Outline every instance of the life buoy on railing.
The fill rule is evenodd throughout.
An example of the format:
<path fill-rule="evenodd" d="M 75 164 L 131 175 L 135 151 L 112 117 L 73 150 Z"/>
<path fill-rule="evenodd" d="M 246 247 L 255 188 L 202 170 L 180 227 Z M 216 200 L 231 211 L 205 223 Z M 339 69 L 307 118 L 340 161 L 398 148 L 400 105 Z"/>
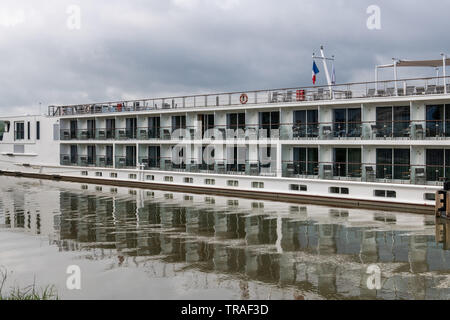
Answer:
<path fill-rule="evenodd" d="M 244 93 L 245 94 L 241 94 L 240 99 L 241 104 L 245 104 L 248 103 L 248 95 Z"/>

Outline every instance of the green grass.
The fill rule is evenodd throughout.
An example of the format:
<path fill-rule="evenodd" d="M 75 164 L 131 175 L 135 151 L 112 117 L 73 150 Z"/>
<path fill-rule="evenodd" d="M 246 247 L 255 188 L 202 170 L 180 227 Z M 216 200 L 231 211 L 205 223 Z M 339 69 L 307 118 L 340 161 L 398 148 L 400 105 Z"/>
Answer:
<path fill-rule="evenodd" d="M 56 290 L 54 286 L 48 286 L 40 289 L 36 288 L 35 284 L 25 287 L 26 288 L 12 287 L 9 291 L 9 293 L 5 294 L 3 292 L 4 286 L 8 275 L 6 269 L 0 267 L 0 301 L 3 300 L 58 300 L 58 296 Z"/>

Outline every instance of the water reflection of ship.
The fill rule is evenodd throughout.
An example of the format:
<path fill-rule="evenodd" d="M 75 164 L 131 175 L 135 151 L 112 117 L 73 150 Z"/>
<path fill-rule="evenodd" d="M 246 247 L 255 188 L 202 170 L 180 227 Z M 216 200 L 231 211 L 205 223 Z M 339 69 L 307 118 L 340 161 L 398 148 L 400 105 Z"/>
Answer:
<path fill-rule="evenodd" d="M 382 262 L 394 262 L 406 264 L 412 272 L 425 272 L 437 267 L 430 236 L 409 235 L 405 232 L 392 230 L 382 231 L 371 228 L 357 227 L 335 224 L 321 224 L 307 218 L 306 206 L 281 219 L 260 210 L 228 213 L 210 207 L 182 206 L 172 202 L 167 203 L 147 198 L 138 209 L 136 199 L 120 199 L 113 202 L 99 201 L 95 206 L 79 207 L 78 212 L 86 211 L 86 217 L 96 211 L 95 224 L 103 226 L 100 240 L 97 233 L 88 231 L 99 229 L 86 218 L 78 227 L 84 237 L 76 236 L 78 242 L 85 240 L 91 244 L 108 242 L 118 251 L 128 256 L 161 256 L 164 261 L 186 263 L 203 271 L 239 274 L 246 278 L 269 283 L 298 286 L 305 290 L 314 290 L 325 297 L 354 296 L 370 298 L 383 297 L 383 293 L 366 289 L 365 284 L 367 277 L 364 269 L 349 270 L 346 262 L 356 262 L 363 265 Z M 421 281 L 406 280 L 394 275 L 389 281 L 395 283 L 398 296 L 408 295 L 408 287 L 420 285 Z M 64 196 L 73 197 L 81 202 L 90 203 L 84 196 L 70 193 Z M 113 238 L 106 227 L 111 220 L 115 217 Z M 70 220 L 71 213 L 62 211 L 62 221 Z M 336 255 L 349 256 L 348 260 L 333 260 Z M 440 267 L 448 269 L 448 256 L 442 262 Z M 276 242 L 281 237 L 281 252 L 276 251 Z M 67 240 L 71 235 L 61 233 L 61 240 Z M 335 210 L 330 210 L 330 216 L 337 218 Z M 346 220 L 347 216 L 344 212 L 338 219 Z M 313 257 L 318 255 L 326 261 L 319 261 Z M 426 290 L 422 288 L 419 292 L 426 296 Z"/>
<path fill-rule="evenodd" d="M 443 249 L 446 250 L 450 250 L 450 220 L 446 219 L 438 218 L 436 221 L 436 242 L 439 243 L 443 244 Z"/>
<path fill-rule="evenodd" d="M 398 263 L 399 270 L 417 273 L 429 271 L 448 271 L 450 264 L 450 255 L 437 246 L 433 236 L 417 234 L 401 230 L 401 222 L 395 221 L 388 215 L 364 213 L 350 210 L 324 209 L 318 210 L 313 206 L 291 206 L 287 204 L 276 204 L 278 213 L 256 202 L 231 203 L 220 198 L 195 196 L 189 196 L 159 192 L 139 191 L 135 194 L 82 193 L 72 190 L 64 190 L 59 193 L 59 202 L 51 211 L 60 211 L 59 219 L 46 219 L 46 223 L 56 228 L 58 235 L 57 245 L 63 250 L 78 250 L 89 249 L 89 254 L 96 255 L 100 251 L 107 249 L 123 261 L 129 258 L 157 258 L 163 261 L 186 264 L 186 268 L 193 268 L 212 273 L 230 274 L 242 278 L 244 289 L 246 281 L 255 280 L 270 284 L 294 287 L 303 292 L 316 292 L 325 297 L 359 297 L 366 298 L 407 297 L 412 294 L 408 288 L 417 287 L 415 292 L 418 297 L 441 297 L 449 292 L 444 290 L 429 290 L 436 284 L 434 279 L 424 281 L 422 274 L 412 274 L 405 278 L 392 272 L 381 291 L 368 290 L 365 285 L 367 279 L 366 268 L 369 263 Z M 8 219 L 13 220 L 24 211 L 24 201 L 20 199 L 2 199 L 4 212 L 8 212 Z M 15 203 L 15 208 L 6 204 Z"/>

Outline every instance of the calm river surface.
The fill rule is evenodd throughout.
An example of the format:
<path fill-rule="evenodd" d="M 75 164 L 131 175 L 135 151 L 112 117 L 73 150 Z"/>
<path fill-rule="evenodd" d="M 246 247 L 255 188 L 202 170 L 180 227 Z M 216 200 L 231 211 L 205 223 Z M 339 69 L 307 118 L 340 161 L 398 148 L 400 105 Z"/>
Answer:
<path fill-rule="evenodd" d="M 60 299 L 450 299 L 450 251 L 446 250 L 450 226 L 429 216 L 356 209 L 346 209 L 168 192 L 4 177 L 0 177 L 0 266 L 9 273 L 3 292 L 14 286 L 24 287 L 34 282 L 39 286 L 55 285 Z M 68 290 L 66 283 L 68 278 L 67 267 L 76 265 L 81 271 L 81 290 Z"/>

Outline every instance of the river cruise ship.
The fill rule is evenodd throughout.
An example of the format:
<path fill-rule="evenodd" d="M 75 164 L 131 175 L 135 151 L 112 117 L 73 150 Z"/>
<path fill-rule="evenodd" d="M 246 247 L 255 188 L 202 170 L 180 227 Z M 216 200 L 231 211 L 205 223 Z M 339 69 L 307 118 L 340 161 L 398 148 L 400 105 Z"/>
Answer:
<path fill-rule="evenodd" d="M 376 75 L 381 68 L 393 68 L 394 80 L 377 80 L 370 82 L 339 84 L 329 83 L 325 86 L 319 86 L 184 96 L 75 105 L 49 106 L 47 115 L 0 117 L 0 174 L 114 185 L 277 200 L 357 207 L 403 210 L 433 214 L 436 193 L 450 176 L 450 84 L 444 72 L 449 61 L 444 54 L 442 59 L 414 61 L 394 60 L 392 64 L 377 66 Z M 442 67 L 443 75 L 421 78 L 396 79 L 398 67 Z"/>

